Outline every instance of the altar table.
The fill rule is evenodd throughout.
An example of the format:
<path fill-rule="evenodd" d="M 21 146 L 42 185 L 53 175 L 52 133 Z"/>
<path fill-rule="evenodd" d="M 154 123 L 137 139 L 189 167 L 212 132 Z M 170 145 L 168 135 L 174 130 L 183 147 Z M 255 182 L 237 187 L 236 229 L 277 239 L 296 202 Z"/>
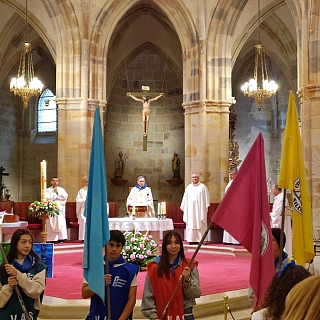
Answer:
<path fill-rule="evenodd" d="M 115 218 L 109 218 L 109 230 L 133 231 L 135 230 L 144 233 L 147 231 L 153 236 L 155 243 L 159 244 L 160 240 L 164 231 L 174 229 L 173 220 L 171 219 L 160 220 L 156 218 L 137 218 L 134 220 L 128 217 L 119 217 Z"/>
<path fill-rule="evenodd" d="M 27 228 L 28 224 L 28 222 L 26 221 L 17 221 L 19 222 L 6 223 L 2 223 L 2 226 L 0 226 L 1 230 L 0 239 L 0 241 L 5 242 L 10 242 L 13 234 L 17 229 L 22 229 Z"/>

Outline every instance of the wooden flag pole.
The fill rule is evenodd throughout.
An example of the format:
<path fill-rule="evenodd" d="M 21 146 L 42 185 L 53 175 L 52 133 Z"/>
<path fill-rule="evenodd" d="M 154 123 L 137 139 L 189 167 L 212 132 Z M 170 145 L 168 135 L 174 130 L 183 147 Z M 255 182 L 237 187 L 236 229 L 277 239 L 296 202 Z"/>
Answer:
<path fill-rule="evenodd" d="M 18 287 L 19 286 L 15 285 L 14 288 L 18 298 L 19 302 L 24 313 L 25 317 L 26 320 L 30 320 L 27 309 L 26 308 L 22 297 Z M 5 253 L 1 241 L 0 244 L 0 248 L 3 259 L 3 262 L 6 264 L 8 264 L 8 261 Z"/>
<path fill-rule="evenodd" d="M 110 285 L 108 285 L 107 288 L 107 293 L 106 297 L 107 303 L 107 309 L 108 319 L 112 320 L 111 317 L 111 313 L 110 296 Z M 109 274 L 109 269 L 108 256 L 108 252 L 107 245 L 105 245 L 105 258 L 106 274 Z"/>
<path fill-rule="evenodd" d="M 284 187 L 283 192 L 283 197 L 281 219 L 281 225 L 280 242 L 280 252 L 279 261 L 278 270 L 281 268 L 282 264 L 283 255 L 284 241 L 284 232 L 285 214 L 285 208 L 286 194 L 286 190 Z"/>

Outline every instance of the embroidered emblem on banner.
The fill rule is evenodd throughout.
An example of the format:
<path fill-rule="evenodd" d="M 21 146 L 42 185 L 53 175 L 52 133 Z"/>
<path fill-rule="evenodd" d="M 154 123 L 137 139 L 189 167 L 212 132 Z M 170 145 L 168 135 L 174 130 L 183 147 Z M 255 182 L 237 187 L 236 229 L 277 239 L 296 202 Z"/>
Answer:
<path fill-rule="evenodd" d="M 261 229 L 261 238 L 260 253 L 262 257 L 265 253 L 268 247 L 269 243 L 269 236 L 268 231 L 264 222 L 262 222 Z"/>
<path fill-rule="evenodd" d="M 296 212 L 301 215 L 302 213 L 302 207 L 301 194 L 300 181 L 300 177 L 297 177 L 294 181 L 293 199 L 293 207 Z"/>

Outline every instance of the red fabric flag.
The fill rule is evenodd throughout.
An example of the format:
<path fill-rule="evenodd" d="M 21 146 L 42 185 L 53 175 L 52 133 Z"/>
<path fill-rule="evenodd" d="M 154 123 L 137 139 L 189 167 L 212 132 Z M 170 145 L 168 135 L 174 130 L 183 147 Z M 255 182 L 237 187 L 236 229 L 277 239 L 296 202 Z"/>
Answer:
<path fill-rule="evenodd" d="M 273 259 L 272 238 L 270 223 L 267 188 L 265 164 L 264 151 L 264 141 L 261 133 L 260 133 L 248 153 L 232 183 L 213 216 L 211 220 L 227 231 L 245 247 L 252 255 L 250 275 L 250 285 L 253 289 L 255 294 L 254 308 L 259 307 L 263 301 L 265 293 L 274 273 Z"/>

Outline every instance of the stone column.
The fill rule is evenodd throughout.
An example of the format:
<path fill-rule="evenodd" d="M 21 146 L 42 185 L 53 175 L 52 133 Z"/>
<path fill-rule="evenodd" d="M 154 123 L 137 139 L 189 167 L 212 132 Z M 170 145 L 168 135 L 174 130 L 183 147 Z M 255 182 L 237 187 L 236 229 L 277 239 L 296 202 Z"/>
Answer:
<path fill-rule="evenodd" d="M 298 93 L 300 98 L 301 112 L 301 129 L 302 143 L 306 170 L 306 174 L 308 181 L 312 207 L 314 235 L 319 236 L 315 228 L 320 226 L 320 133 L 320 65 L 318 55 L 318 49 L 320 44 L 319 40 L 320 20 L 319 21 L 320 8 L 319 1 L 315 0 L 303 2 L 302 8 L 301 31 L 296 33 L 299 37 L 297 41 L 298 45 L 298 84 L 300 88 Z"/>
<path fill-rule="evenodd" d="M 202 106 L 198 101 L 183 104 L 185 111 L 185 173 L 186 185 L 191 182 L 191 174 L 195 172 L 199 173 L 201 181 L 207 185 L 210 193 L 210 202 L 220 202 L 223 194 L 225 185 L 222 185 L 221 181 L 224 181 L 224 173 L 228 171 L 228 144 L 224 141 L 228 141 L 229 131 L 229 113 L 230 101 L 207 101 Z"/>
<path fill-rule="evenodd" d="M 58 166 L 57 166 L 60 185 L 65 188 L 69 195 L 68 198 L 69 201 L 74 201 L 77 193 L 80 187 L 81 177 L 88 175 L 90 156 L 91 145 L 94 115 L 95 110 L 98 105 L 102 105 L 101 112 L 101 119 L 104 119 L 104 109 L 102 104 L 97 100 L 86 100 L 73 98 L 65 99 L 61 98 L 57 99 L 59 128 L 58 133 Z"/>
<path fill-rule="evenodd" d="M 301 129 L 302 143 L 307 177 L 312 206 L 314 234 L 317 235 L 316 227 L 320 227 L 320 116 L 319 112 L 320 108 L 320 85 L 308 85 L 299 90 L 301 109 Z"/>

